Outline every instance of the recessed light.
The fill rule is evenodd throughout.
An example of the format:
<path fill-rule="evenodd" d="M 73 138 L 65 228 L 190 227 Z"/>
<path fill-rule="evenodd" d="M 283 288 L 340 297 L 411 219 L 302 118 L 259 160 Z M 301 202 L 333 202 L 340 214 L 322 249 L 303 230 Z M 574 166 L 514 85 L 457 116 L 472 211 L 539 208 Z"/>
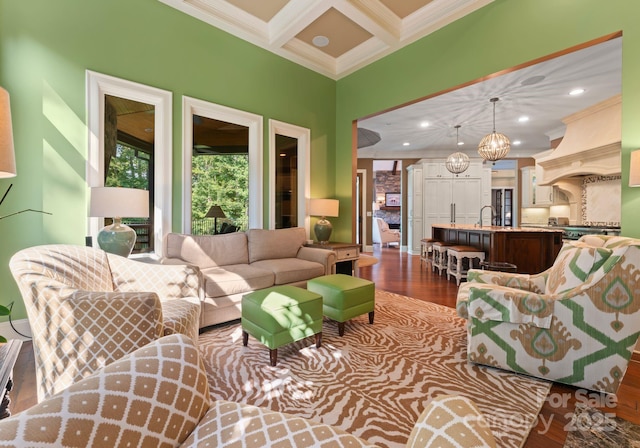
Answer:
<path fill-rule="evenodd" d="M 519 140 L 515 140 L 511 143 L 516 146 L 521 144 L 521 141 Z"/>
<path fill-rule="evenodd" d="M 569 95 L 574 96 L 580 95 L 584 93 L 585 91 L 585 89 L 581 88 L 575 88 L 569 92 Z"/>
<path fill-rule="evenodd" d="M 518 118 L 518 122 L 522 123 L 527 122 L 529 121 L 529 117 L 527 116 L 522 116 Z"/>
<path fill-rule="evenodd" d="M 460 141 L 456 144 L 459 146 L 465 145 L 464 144 L 464 142 Z"/>
<path fill-rule="evenodd" d="M 279 156 L 282 157 L 286 157 L 286 153 L 280 153 Z"/>
<path fill-rule="evenodd" d="M 404 141 L 403 146 L 408 146 L 411 144 L 409 142 L 405 142 Z"/>
<path fill-rule="evenodd" d="M 325 36 L 321 35 L 317 35 L 319 36 L 315 36 L 312 40 L 313 44 L 317 47 L 324 47 L 328 45 L 329 43 L 329 38 Z"/>
<path fill-rule="evenodd" d="M 429 122 L 425 121 L 424 121 L 420 123 L 420 127 L 425 128 L 429 126 L 430 124 Z"/>

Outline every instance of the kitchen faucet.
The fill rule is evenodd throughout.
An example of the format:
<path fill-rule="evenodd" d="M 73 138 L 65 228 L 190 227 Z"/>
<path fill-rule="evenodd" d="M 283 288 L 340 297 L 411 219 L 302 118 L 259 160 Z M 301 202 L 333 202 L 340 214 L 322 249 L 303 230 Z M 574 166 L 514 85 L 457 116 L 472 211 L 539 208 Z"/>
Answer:
<path fill-rule="evenodd" d="M 484 209 L 486 208 L 490 208 L 492 212 L 492 221 L 493 223 L 493 219 L 497 214 L 495 208 L 491 205 L 486 205 L 480 208 L 480 216 L 478 224 L 480 228 L 481 226 L 482 228 L 482 214 Z"/>

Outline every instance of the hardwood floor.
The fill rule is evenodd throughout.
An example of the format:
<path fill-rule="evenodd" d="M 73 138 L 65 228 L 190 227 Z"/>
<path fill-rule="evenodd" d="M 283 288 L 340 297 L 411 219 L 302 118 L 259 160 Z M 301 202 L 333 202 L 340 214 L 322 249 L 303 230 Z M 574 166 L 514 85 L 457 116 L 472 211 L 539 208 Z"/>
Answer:
<path fill-rule="evenodd" d="M 540 413 L 537 426 L 533 428 L 524 446 L 526 448 L 562 448 L 567 434 L 565 427 L 569 424 L 576 402 L 589 400 L 590 404 L 603 404 L 599 407 L 605 412 L 640 425 L 640 359 L 634 357 L 627 371 L 617 397 L 617 403 L 613 405 L 603 395 L 592 393 L 586 396 L 575 388 L 557 384 L 553 385 L 549 396 Z M 372 255 L 379 259 L 378 264 L 360 268 L 360 276 L 374 281 L 377 288 L 454 308 L 457 289 L 454 279 L 450 281 L 422 267 L 418 256 L 412 256 L 395 248 L 379 248 L 377 244 Z M 10 407 L 12 413 L 17 413 L 34 405 L 36 401 L 34 362 L 31 342 L 25 342 L 23 346 L 14 370 L 14 387 L 10 394 L 12 400 Z"/>

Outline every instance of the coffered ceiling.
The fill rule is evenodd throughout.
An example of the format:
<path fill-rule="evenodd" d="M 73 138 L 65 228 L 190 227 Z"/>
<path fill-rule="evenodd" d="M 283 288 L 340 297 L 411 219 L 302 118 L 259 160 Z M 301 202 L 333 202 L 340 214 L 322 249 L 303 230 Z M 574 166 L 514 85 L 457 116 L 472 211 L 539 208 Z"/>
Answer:
<path fill-rule="evenodd" d="M 238 37 L 333 79 L 338 79 L 419 39 L 493 1 L 489 0 L 158 0 L 166 4 Z"/>

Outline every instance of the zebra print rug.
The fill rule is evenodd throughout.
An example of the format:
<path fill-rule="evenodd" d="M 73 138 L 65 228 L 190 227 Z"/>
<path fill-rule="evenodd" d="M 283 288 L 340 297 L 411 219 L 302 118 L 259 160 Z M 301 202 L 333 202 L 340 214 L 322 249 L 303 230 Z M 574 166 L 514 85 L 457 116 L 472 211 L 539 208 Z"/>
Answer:
<path fill-rule="evenodd" d="M 550 383 L 484 366 L 467 363 L 465 321 L 457 317 L 453 309 L 384 291 L 378 290 L 376 294 L 375 323 L 370 325 L 366 314 L 347 323 L 344 336 L 339 338 L 337 323 L 324 319 L 322 346 L 317 349 L 313 337 L 279 348 L 277 367 L 269 366 L 269 350 L 250 336 L 248 347 L 243 347 L 240 321 L 208 330 L 200 335 L 199 345 L 204 356 L 213 398 L 242 402 L 293 414 L 335 426 L 380 446 L 395 447 L 404 446 L 415 422 L 428 401 L 439 394 L 458 394 L 471 398 L 485 415 L 500 447 L 520 447 L 524 442 L 550 389 Z"/>

